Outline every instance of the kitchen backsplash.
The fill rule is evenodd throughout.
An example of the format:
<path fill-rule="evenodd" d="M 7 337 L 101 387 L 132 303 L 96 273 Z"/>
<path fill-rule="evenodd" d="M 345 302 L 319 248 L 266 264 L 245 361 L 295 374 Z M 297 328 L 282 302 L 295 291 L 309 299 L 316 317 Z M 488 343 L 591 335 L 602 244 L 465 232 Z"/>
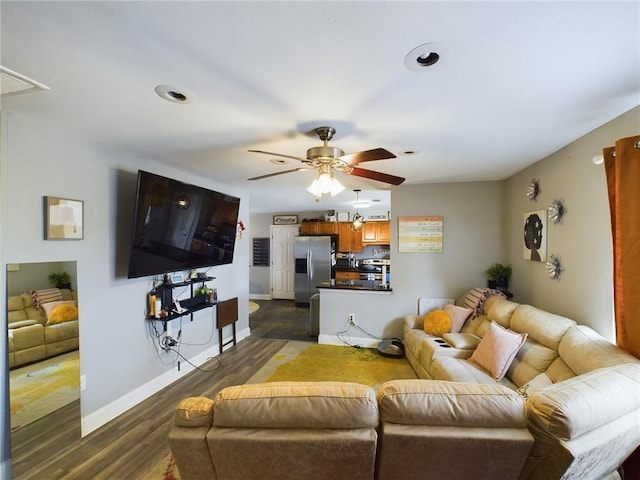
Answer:
<path fill-rule="evenodd" d="M 363 252 L 356 253 L 355 256 L 357 260 L 369 258 L 375 258 L 390 259 L 390 245 L 368 245 L 364 247 Z"/>

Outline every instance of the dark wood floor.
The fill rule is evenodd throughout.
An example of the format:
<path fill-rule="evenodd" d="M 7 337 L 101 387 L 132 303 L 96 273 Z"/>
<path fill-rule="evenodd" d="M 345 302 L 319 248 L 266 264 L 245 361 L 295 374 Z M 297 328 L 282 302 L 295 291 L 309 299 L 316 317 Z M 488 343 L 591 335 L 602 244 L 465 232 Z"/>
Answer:
<path fill-rule="evenodd" d="M 307 334 L 308 310 L 295 308 L 292 301 L 258 301 L 262 308 L 250 316 L 251 336 L 228 348 L 221 355 L 201 366 L 202 370 L 214 370 L 209 373 L 196 370 L 147 399 L 84 438 L 80 438 L 78 422 L 80 405 L 76 402 L 36 422 L 24 427 L 12 435 L 12 468 L 14 480 L 55 480 L 59 479 L 98 480 L 142 480 L 150 470 L 158 465 L 169 451 L 167 440 L 174 407 L 182 398 L 201 395 L 211 397 L 226 386 L 244 383 L 287 343 L 288 339 L 316 341 Z"/>

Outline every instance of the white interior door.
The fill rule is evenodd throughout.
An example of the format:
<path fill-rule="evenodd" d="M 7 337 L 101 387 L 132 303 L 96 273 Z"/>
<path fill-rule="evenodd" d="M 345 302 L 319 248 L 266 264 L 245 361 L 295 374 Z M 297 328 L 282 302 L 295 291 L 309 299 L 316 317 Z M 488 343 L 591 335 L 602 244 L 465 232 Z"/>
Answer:
<path fill-rule="evenodd" d="M 295 262 L 294 254 L 295 238 L 299 232 L 299 225 L 271 225 L 271 232 L 270 252 L 271 262 L 271 286 L 272 298 L 277 299 L 294 299 L 294 284 Z"/>

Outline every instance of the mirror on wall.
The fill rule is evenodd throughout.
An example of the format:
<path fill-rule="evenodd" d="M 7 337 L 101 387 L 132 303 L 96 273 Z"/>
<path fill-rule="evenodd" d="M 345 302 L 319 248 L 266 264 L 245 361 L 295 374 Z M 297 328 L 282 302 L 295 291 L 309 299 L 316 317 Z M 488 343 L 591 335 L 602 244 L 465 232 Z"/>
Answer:
<path fill-rule="evenodd" d="M 50 430 L 52 437 L 64 430 L 71 431 L 77 430 L 77 439 L 81 435 L 80 398 L 79 330 L 77 267 L 76 261 L 7 264 L 7 307 L 10 411 L 13 472 L 19 474 L 19 462 L 24 460 L 20 456 L 28 456 L 29 440 L 36 434 L 43 435 L 43 431 Z"/>

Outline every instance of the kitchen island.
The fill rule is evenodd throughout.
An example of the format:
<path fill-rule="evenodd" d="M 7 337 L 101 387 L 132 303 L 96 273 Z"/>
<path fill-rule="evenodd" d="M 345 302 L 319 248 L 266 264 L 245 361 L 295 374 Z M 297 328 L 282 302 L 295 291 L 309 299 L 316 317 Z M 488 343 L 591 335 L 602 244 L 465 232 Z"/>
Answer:
<path fill-rule="evenodd" d="M 374 349 L 383 338 L 402 337 L 403 318 L 391 309 L 391 297 L 397 294 L 387 284 L 386 288 L 382 286 L 380 281 L 358 280 L 351 281 L 334 281 L 317 285 L 319 292 L 318 343 L 322 344 L 343 345 L 358 345 Z M 353 318 L 354 323 L 350 322 L 349 318 Z"/>

